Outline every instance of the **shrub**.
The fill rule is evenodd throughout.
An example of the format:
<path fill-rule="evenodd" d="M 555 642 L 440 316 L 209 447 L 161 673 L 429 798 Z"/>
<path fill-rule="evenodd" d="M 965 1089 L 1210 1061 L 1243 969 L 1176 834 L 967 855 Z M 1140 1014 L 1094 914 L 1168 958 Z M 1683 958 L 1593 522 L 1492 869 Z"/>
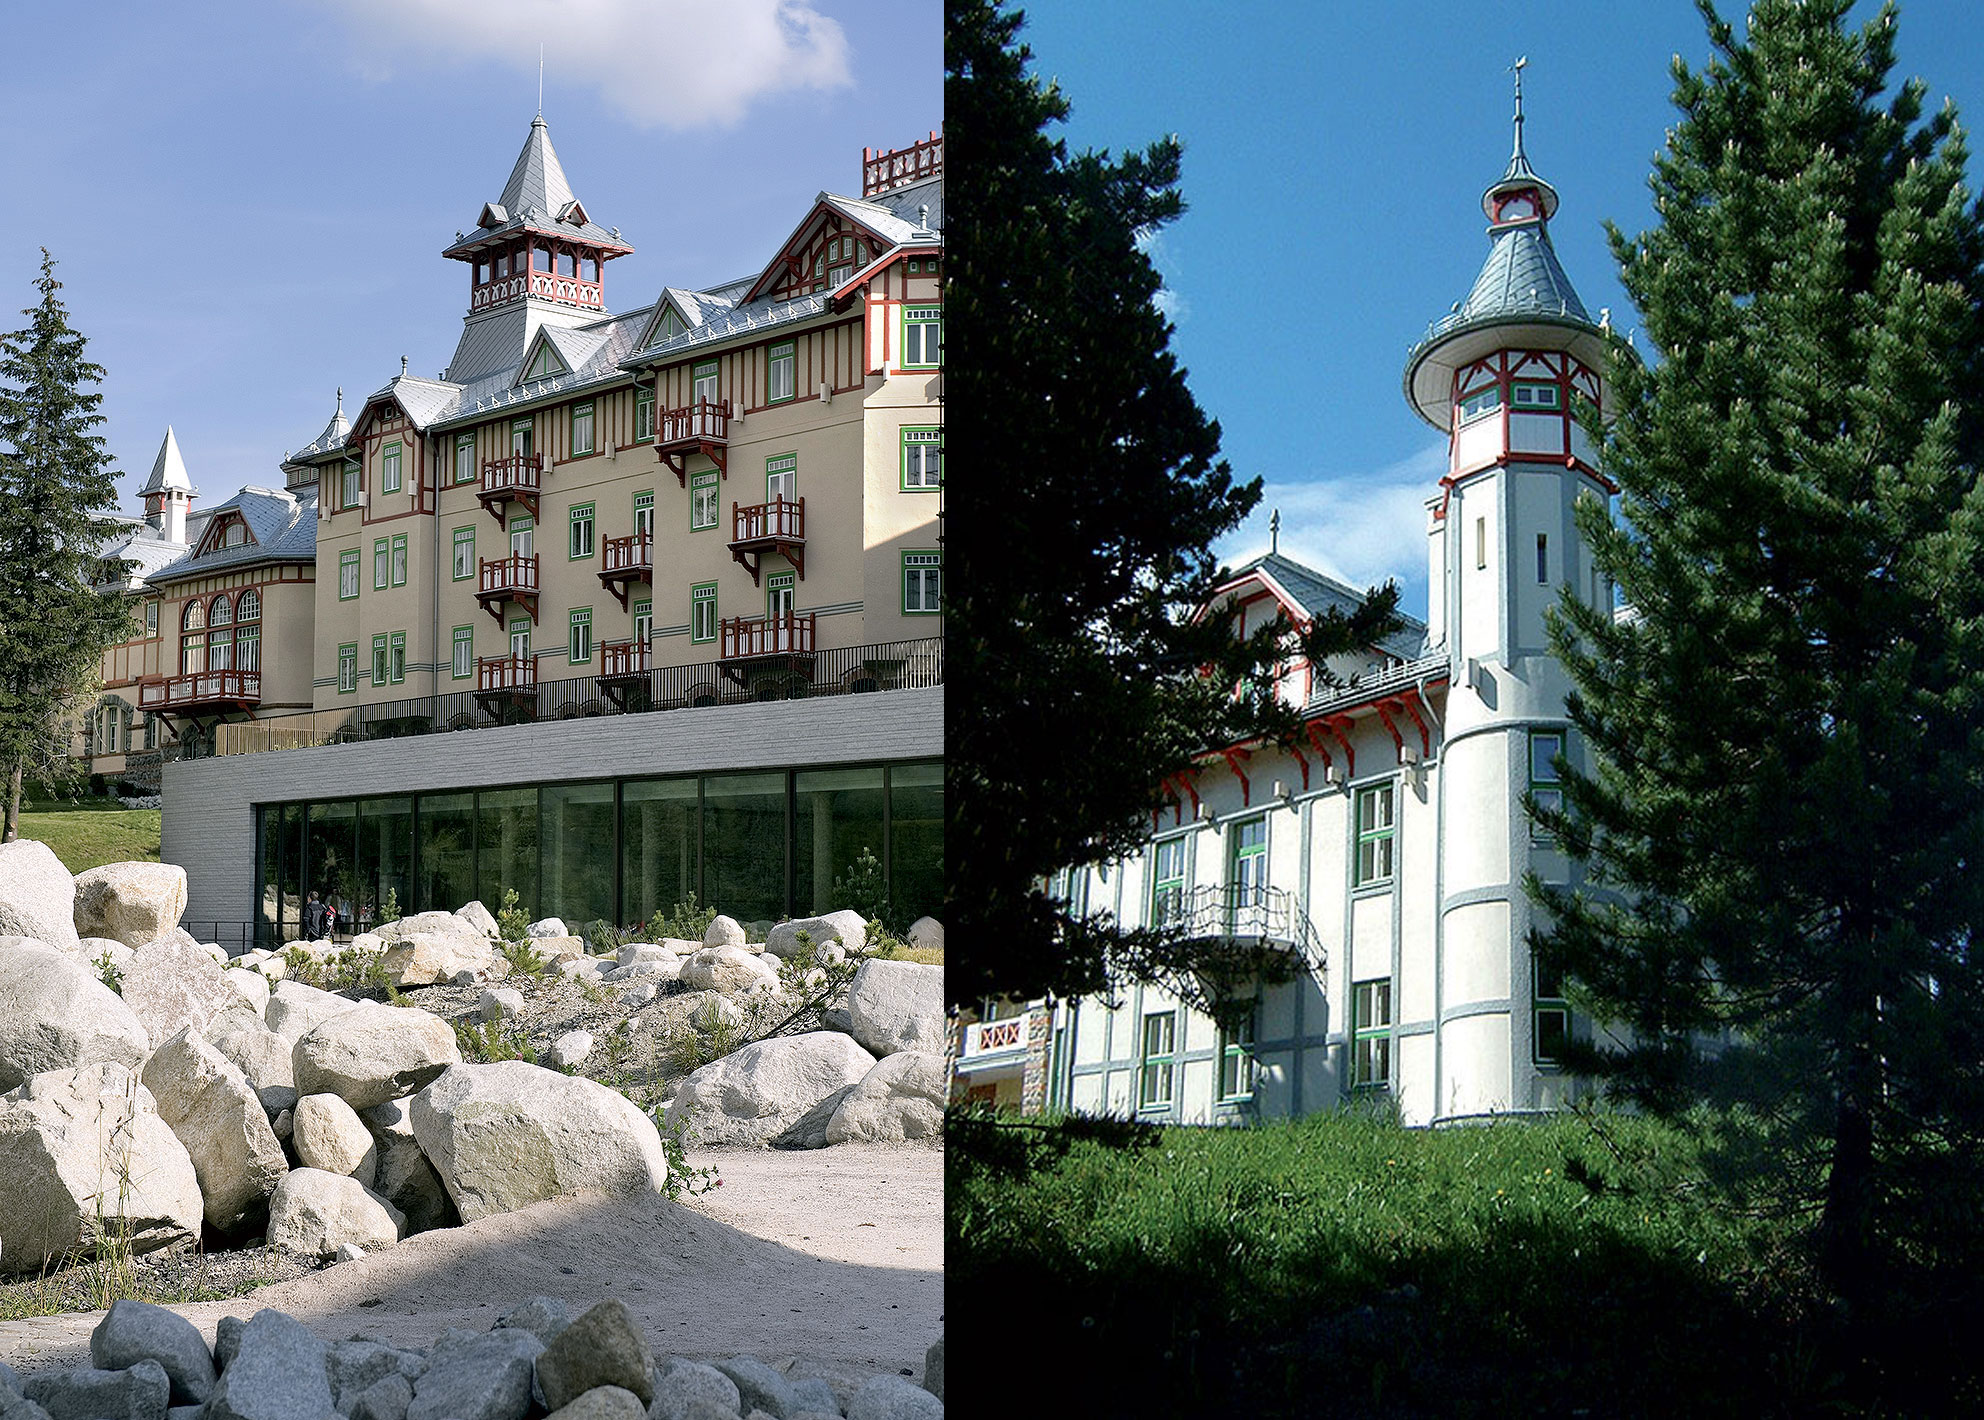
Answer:
<path fill-rule="evenodd" d="M 495 916 L 501 941 L 508 942 L 528 941 L 529 916 L 519 907 L 519 897 L 514 888 L 505 888 L 501 902 Z"/>
<path fill-rule="evenodd" d="M 375 926 L 382 926 L 400 919 L 401 909 L 397 898 L 396 889 L 389 887 L 379 906 Z"/>
<path fill-rule="evenodd" d="M 685 1193 L 693 1195 L 708 1192 L 721 1185 L 716 1166 L 692 1166 L 687 1162 L 682 1124 L 666 1124 L 663 1118 L 663 1107 L 657 1104 L 647 1112 L 657 1128 L 668 1165 L 668 1176 L 662 1190 L 663 1195 L 672 1201 L 678 1201 Z"/>
<path fill-rule="evenodd" d="M 463 1058 L 470 1063 L 494 1063 L 511 1060 L 519 1060 L 532 1064 L 538 1064 L 536 1053 L 520 1028 L 506 1028 L 499 1021 L 480 1025 L 459 1021 L 454 1028 Z"/>
<path fill-rule="evenodd" d="M 658 908 L 641 930 L 646 934 L 641 940 L 659 941 L 665 938 L 672 938 L 702 941 L 710 925 L 718 914 L 714 907 L 699 908 L 696 893 L 690 892 L 685 902 L 677 902 L 668 913 L 663 913 Z"/>
<path fill-rule="evenodd" d="M 528 938 L 517 940 L 506 938 L 500 945 L 501 953 L 510 966 L 514 975 L 538 975 L 544 973 L 550 965 L 549 959 L 540 954 Z"/>
<path fill-rule="evenodd" d="M 93 964 L 102 983 L 113 992 L 121 992 L 121 971 L 106 950 L 98 956 Z"/>
<path fill-rule="evenodd" d="M 882 866 L 871 850 L 864 847 L 844 875 L 836 877 L 830 900 L 835 910 L 854 909 L 870 922 L 888 924 L 894 921 L 894 912 Z"/>

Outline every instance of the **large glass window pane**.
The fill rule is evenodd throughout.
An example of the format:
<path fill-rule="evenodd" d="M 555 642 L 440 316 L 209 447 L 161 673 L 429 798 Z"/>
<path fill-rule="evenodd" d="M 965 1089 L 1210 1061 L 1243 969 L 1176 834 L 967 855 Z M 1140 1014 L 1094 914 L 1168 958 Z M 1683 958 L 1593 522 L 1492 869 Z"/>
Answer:
<path fill-rule="evenodd" d="M 937 916 L 941 908 L 944 878 L 943 767 L 941 763 L 895 766 L 890 771 L 891 825 L 891 894 L 896 914 L 905 924 L 925 915 Z"/>
<path fill-rule="evenodd" d="M 655 911 L 667 911 L 694 892 L 700 893 L 698 838 L 699 786 L 696 778 L 627 782 L 622 790 L 622 915 L 628 924 L 648 919 Z"/>
<path fill-rule="evenodd" d="M 418 911 L 456 911 L 474 897 L 474 795 L 469 793 L 421 796 L 418 802 L 418 856 L 419 874 Z"/>
<path fill-rule="evenodd" d="M 412 861 L 413 802 L 410 796 L 361 801 L 359 823 L 360 873 L 366 896 L 361 908 L 361 920 L 367 927 L 376 922 L 390 890 L 402 916 L 413 914 Z"/>
<path fill-rule="evenodd" d="M 351 801 L 310 804 L 308 819 L 305 873 L 306 892 L 315 891 L 320 901 L 337 906 L 336 934 L 348 934 L 356 905 L 361 895 L 356 862 L 356 804 Z"/>
<path fill-rule="evenodd" d="M 281 859 L 278 871 L 279 890 L 281 901 L 281 934 L 284 940 L 293 940 L 299 935 L 304 894 L 302 884 L 304 805 L 288 804 L 281 807 Z"/>
<path fill-rule="evenodd" d="M 541 792 L 541 867 L 545 915 L 560 917 L 573 932 L 580 932 L 585 923 L 613 921 L 614 789 L 613 784 L 546 785 Z"/>
<path fill-rule="evenodd" d="M 493 913 L 501 906 L 506 888 L 518 893 L 518 905 L 532 920 L 541 917 L 537 876 L 538 862 L 538 789 L 532 788 L 481 791 L 477 798 L 477 896 Z"/>
<path fill-rule="evenodd" d="M 704 781 L 704 848 L 706 903 L 744 923 L 776 920 L 784 914 L 786 901 L 786 776 L 781 772 L 707 776 Z"/>
<path fill-rule="evenodd" d="M 794 913 L 820 915 L 844 904 L 832 901 L 834 882 L 848 876 L 863 849 L 872 855 L 879 875 L 885 856 L 883 844 L 884 771 L 877 768 L 798 772 L 795 784 L 795 862 Z"/>
<path fill-rule="evenodd" d="M 261 946 L 274 945 L 281 940 L 280 927 L 282 906 L 280 876 L 281 829 L 281 807 L 272 805 L 257 808 L 257 837 L 258 871 L 255 943 Z"/>

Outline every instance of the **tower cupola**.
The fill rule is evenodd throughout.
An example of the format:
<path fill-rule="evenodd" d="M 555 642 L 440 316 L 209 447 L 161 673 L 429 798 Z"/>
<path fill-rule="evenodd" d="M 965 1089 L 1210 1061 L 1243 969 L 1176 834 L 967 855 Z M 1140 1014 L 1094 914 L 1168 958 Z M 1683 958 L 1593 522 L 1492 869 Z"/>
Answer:
<path fill-rule="evenodd" d="M 146 483 L 138 491 L 143 502 L 147 524 L 161 534 L 163 541 L 184 544 L 187 518 L 196 491 L 191 484 L 172 427 L 169 426 Z"/>

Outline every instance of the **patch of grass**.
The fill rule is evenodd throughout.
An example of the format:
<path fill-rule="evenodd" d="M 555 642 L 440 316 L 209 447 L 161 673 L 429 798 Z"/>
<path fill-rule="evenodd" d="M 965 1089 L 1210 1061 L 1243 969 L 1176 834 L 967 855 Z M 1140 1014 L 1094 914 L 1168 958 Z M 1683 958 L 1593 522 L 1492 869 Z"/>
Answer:
<path fill-rule="evenodd" d="M 896 958 L 916 963 L 944 966 L 944 948 L 933 948 L 908 946 L 900 949 L 896 954 Z"/>
<path fill-rule="evenodd" d="M 73 803 L 58 801 L 44 805 L 23 804 L 19 822 L 19 837 L 45 842 L 73 875 L 103 864 L 126 861 L 159 861 L 162 812 L 155 809 L 124 809 L 112 801 L 83 800 Z"/>

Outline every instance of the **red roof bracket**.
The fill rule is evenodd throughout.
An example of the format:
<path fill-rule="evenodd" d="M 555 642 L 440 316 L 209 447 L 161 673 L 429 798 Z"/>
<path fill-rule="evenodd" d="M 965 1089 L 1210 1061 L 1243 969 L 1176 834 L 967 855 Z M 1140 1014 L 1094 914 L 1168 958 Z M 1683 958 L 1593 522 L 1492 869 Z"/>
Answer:
<path fill-rule="evenodd" d="M 1393 739 L 1399 762 L 1403 763 L 1403 754 L 1404 742 L 1401 734 L 1391 715 L 1391 709 L 1400 704 L 1395 700 L 1379 701 L 1374 707 L 1379 718 Z"/>
<path fill-rule="evenodd" d="M 1347 732 L 1352 726 L 1348 716 L 1336 715 L 1327 718 L 1323 723 L 1344 751 L 1346 762 L 1346 773 L 1353 778 L 1356 773 L 1354 748 L 1349 740 Z"/>
<path fill-rule="evenodd" d="M 1333 766 L 1333 759 L 1330 749 L 1323 739 L 1323 728 L 1318 721 L 1308 721 L 1305 726 L 1312 746 L 1321 757 L 1326 771 Z"/>
<path fill-rule="evenodd" d="M 1243 806 L 1251 806 L 1251 788 L 1250 781 L 1240 763 L 1241 758 L 1251 756 L 1251 750 L 1240 748 L 1219 751 L 1229 767 L 1240 781 L 1243 789 Z"/>
<path fill-rule="evenodd" d="M 1298 763 L 1301 769 L 1303 789 L 1306 793 L 1310 786 L 1310 762 L 1299 746 L 1289 745 L 1287 751 Z"/>
<path fill-rule="evenodd" d="M 1430 757 L 1430 730 L 1418 707 L 1411 700 L 1402 698 L 1392 702 L 1404 710 L 1419 731 L 1422 745 L 1422 757 Z"/>

